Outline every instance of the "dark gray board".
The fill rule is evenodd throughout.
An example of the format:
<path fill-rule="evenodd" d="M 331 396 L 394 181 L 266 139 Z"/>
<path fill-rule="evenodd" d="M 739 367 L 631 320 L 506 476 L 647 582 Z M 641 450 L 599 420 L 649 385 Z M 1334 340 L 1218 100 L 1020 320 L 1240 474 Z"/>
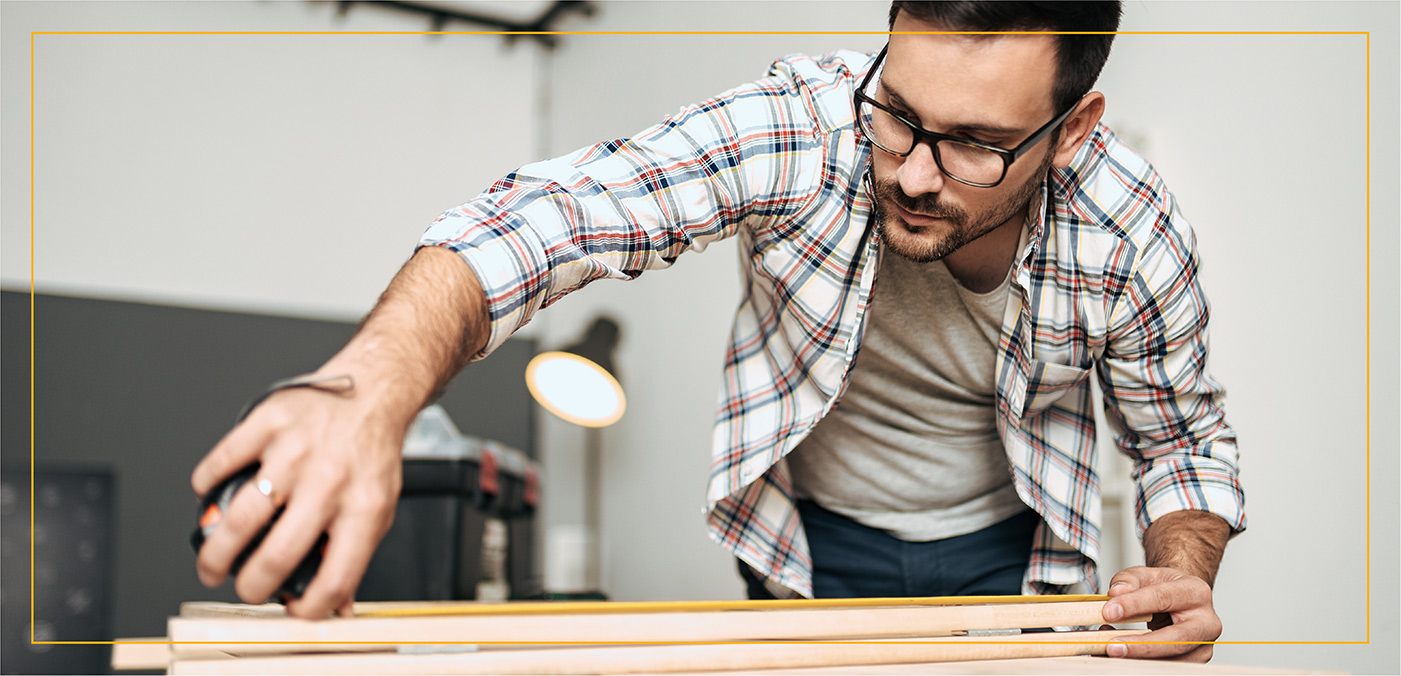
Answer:
<path fill-rule="evenodd" d="M 204 589 L 195 577 L 189 537 L 195 521 L 196 501 L 188 482 L 193 465 L 229 429 L 243 404 L 274 380 L 314 370 L 348 340 L 356 327 L 349 323 L 38 294 L 34 305 L 34 453 L 40 466 L 110 467 L 115 480 L 113 636 L 164 636 L 166 619 L 185 600 L 235 600 L 229 585 L 217 590 Z M 502 442 L 535 457 L 536 408 L 523 381 L 524 366 L 537 349 L 533 340 L 512 339 L 487 359 L 470 365 L 454 382 L 440 402 L 464 434 Z M 30 294 L 5 290 L 0 293 L 0 420 L 0 461 L 7 472 L 29 472 L 29 366 Z M 5 603 L 27 601 L 28 570 L 5 570 Z M 5 626 L 6 634 L 22 628 Z"/>

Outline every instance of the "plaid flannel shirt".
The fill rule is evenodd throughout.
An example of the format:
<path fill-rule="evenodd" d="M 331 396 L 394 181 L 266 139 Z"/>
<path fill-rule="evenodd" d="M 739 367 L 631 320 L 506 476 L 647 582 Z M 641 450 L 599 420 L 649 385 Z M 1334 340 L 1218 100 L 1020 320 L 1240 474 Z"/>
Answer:
<path fill-rule="evenodd" d="M 452 248 L 471 266 L 487 295 L 491 325 L 487 354 L 544 307 L 597 278 L 632 279 L 722 238 L 737 237 L 745 286 L 731 334 L 714 434 L 707 514 L 710 536 L 764 575 L 779 596 L 811 595 L 811 564 L 784 457 L 840 399 L 857 358 L 882 245 L 874 232 L 871 196 L 863 181 L 872 148 L 853 125 L 852 92 L 874 59 L 868 53 L 836 52 L 821 58 L 791 57 L 775 63 L 767 77 L 686 109 L 631 139 L 614 140 L 521 168 L 433 222 L 420 243 Z M 1089 374 L 1096 373 L 1118 447 L 1132 459 L 1138 533 L 1165 513 L 1190 508 L 1221 515 L 1237 532 L 1245 528 L 1235 435 L 1224 419 L 1221 388 L 1208 374 L 1207 301 L 1200 286 L 1194 235 L 1153 167 L 1099 126 L 1066 170 L 1051 169 L 1024 248 L 1017 257 L 999 344 L 996 378 L 996 419 L 1019 497 L 1042 516 L 1023 586 L 1026 593 L 1064 593 L 1096 590 L 1101 508 Z"/>

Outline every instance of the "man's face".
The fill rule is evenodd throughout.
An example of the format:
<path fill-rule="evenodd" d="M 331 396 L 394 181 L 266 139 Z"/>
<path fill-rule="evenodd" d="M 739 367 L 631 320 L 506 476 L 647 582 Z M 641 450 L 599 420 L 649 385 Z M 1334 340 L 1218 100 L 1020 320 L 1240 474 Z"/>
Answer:
<path fill-rule="evenodd" d="M 923 128 L 1011 149 L 1056 116 L 1051 95 L 1056 68 L 1054 36 L 892 35 L 879 87 L 872 95 L 878 102 L 889 105 Z M 880 233 L 888 248 L 901 256 L 924 262 L 941 259 L 1013 218 L 1021 218 L 1030 198 L 1035 195 L 1051 161 L 1051 138 L 1043 140 L 1012 164 L 1001 184 L 990 188 L 972 187 L 950 179 L 939 170 L 928 144 L 920 144 L 904 159 L 874 148 L 875 206 L 881 217 Z M 931 31 L 939 28 L 899 15 L 893 31 Z"/>

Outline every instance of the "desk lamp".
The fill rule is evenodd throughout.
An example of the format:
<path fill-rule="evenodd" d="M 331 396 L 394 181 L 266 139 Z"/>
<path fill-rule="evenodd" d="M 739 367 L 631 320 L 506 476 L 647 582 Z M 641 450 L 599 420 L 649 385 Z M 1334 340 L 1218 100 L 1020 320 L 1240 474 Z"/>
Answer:
<path fill-rule="evenodd" d="M 526 370 L 527 386 L 533 397 L 549 412 L 566 421 L 586 428 L 585 487 L 585 520 L 588 531 L 586 584 L 592 588 L 585 595 L 601 597 L 600 513 L 601 429 L 618 421 L 626 409 L 626 397 L 615 375 L 613 352 L 618 342 L 620 331 L 617 323 L 605 316 L 595 319 L 581 341 L 560 349 L 539 354 L 528 363 Z"/>

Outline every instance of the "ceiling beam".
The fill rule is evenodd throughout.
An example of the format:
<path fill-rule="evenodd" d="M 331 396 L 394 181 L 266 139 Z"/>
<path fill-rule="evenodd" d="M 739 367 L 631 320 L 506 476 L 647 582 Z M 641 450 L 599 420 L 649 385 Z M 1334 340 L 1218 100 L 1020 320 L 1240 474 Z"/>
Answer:
<path fill-rule="evenodd" d="M 337 0 L 338 9 L 341 14 L 347 13 L 352 5 L 365 5 L 420 15 L 429 18 L 431 32 L 443 32 L 448 23 L 454 21 L 482 26 L 489 29 L 523 35 L 505 35 L 508 41 L 521 37 L 535 39 L 547 48 L 553 48 L 557 42 L 556 36 L 545 33 L 553 30 L 552 25 L 559 18 L 569 13 L 579 13 L 590 17 L 595 9 L 593 2 L 586 0 L 555 0 L 536 18 L 524 21 L 465 9 L 460 5 L 435 2 L 416 2 L 408 0 Z"/>

